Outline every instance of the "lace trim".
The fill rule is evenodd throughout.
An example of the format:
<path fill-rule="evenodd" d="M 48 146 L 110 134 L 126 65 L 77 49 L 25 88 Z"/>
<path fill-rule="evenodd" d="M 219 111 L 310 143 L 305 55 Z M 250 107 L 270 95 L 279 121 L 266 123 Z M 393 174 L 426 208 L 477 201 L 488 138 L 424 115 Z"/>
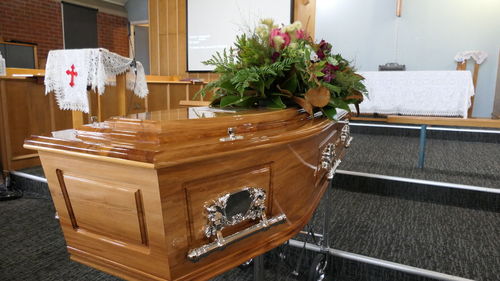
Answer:
<path fill-rule="evenodd" d="M 100 95 L 104 94 L 106 86 L 112 85 L 116 85 L 116 76 L 127 72 L 126 79 L 126 85 L 127 89 L 132 90 L 138 97 L 143 98 L 147 96 L 149 92 L 147 86 L 144 69 L 140 62 L 136 62 L 135 67 L 132 65 L 133 59 L 124 57 L 104 49 L 81 49 L 79 50 L 58 50 L 50 51 L 47 59 L 45 80 L 46 94 L 53 91 L 55 94 L 59 107 L 64 110 L 78 110 L 89 114 L 89 108 L 87 92 L 87 86 Z M 78 75 L 73 77 L 78 83 L 73 87 L 68 87 L 68 74 L 64 72 L 70 65 L 78 65 Z"/>
<path fill-rule="evenodd" d="M 0 76 L 6 76 L 6 63 L 4 57 L 3 59 L 1 52 L 0 55 Z"/>
<path fill-rule="evenodd" d="M 457 54 L 454 59 L 455 59 L 456 62 L 464 62 L 465 60 L 473 58 L 476 62 L 477 64 L 481 64 L 485 61 L 488 56 L 488 54 L 486 52 L 482 51 L 474 50 L 476 51 L 466 51 L 457 53 Z"/>

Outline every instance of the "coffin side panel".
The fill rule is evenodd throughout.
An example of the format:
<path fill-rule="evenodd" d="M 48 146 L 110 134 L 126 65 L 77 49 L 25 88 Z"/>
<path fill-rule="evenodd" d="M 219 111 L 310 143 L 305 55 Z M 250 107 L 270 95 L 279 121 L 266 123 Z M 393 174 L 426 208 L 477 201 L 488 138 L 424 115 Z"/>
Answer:
<path fill-rule="evenodd" d="M 147 237 L 141 192 L 139 188 L 107 183 L 76 174 L 64 174 L 62 170 L 56 170 L 62 192 L 67 194 L 64 198 L 69 213 L 73 228 L 80 231 L 87 231 L 102 236 L 102 239 L 112 239 L 128 243 L 147 246 Z"/>
<path fill-rule="evenodd" d="M 163 229 L 163 217 L 158 187 L 156 170 L 75 157 L 49 152 L 39 151 L 40 156 L 54 203 L 59 216 L 61 225 L 72 259 L 89 264 L 98 264 L 103 271 L 120 276 L 134 275 L 143 276 L 142 280 L 169 280 L 170 276 Z"/>
<path fill-rule="evenodd" d="M 207 223 L 206 213 L 203 207 L 212 201 L 227 193 L 235 192 L 247 187 L 261 188 L 265 191 L 267 196 L 266 205 L 269 216 L 272 199 L 272 191 L 270 187 L 271 177 L 271 164 L 265 164 L 218 175 L 201 179 L 187 183 L 183 186 L 186 193 L 186 204 L 188 211 L 188 216 L 190 235 L 190 247 L 199 247 L 201 242 L 208 243 L 209 241 L 204 234 L 204 228 Z M 238 225 L 224 229 L 223 234 L 226 236 L 242 229 L 253 222 L 243 222 Z"/>
<path fill-rule="evenodd" d="M 190 280 L 199 278 L 204 280 L 238 265 L 252 257 L 263 253 L 279 245 L 296 234 L 310 218 L 328 185 L 325 171 L 319 171 L 320 151 L 330 142 L 338 143 L 340 126 L 332 126 L 318 134 L 307 138 L 277 145 L 250 150 L 240 153 L 158 170 L 159 182 L 164 214 L 170 217 L 165 223 L 172 277 Z M 227 246 L 222 251 L 216 251 L 194 263 L 187 260 L 187 254 L 189 250 L 214 241 L 203 236 L 203 225 L 207 220 L 203 209 L 204 203 L 224 193 L 232 192 L 242 186 L 253 185 L 265 188 L 269 179 L 268 217 L 285 214 L 288 220 L 283 224 L 274 226 Z M 225 235 L 233 233 L 249 226 L 250 223 L 240 228 L 226 231 Z M 343 147 L 338 145 L 339 150 Z"/>

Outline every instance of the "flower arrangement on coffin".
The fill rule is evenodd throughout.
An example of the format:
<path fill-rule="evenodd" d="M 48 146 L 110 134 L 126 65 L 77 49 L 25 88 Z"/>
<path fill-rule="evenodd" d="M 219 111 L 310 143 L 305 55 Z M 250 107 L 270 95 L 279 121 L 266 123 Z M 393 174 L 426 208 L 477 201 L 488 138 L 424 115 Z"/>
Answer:
<path fill-rule="evenodd" d="M 217 53 L 209 60 L 203 63 L 215 66 L 215 72 L 220 74 L 220 78 L 207 84 L 199 93 L 203 95 L 213 91 L 212 106 L 227 107 L 244 107 L 263 106 L 282 109 L 291 106 L 300 106 L 310 114 L 321 110 L 328 118 L 333 119 L 339 108 L 349 110 L 349 104 L 359 105 L 367 91 L 362 82 L 364 78 L 356 73 L 352 66 L 341 55 L 332 53 L 332 45 L 323 40 L 316 44 L 303 30 L 299 21 L 286 26 L 278 27 L 270 18 L 261 21 L 252 33 L 238 36 L 235 43 L 235 48 L 226 49 L 221 53 Z"/>

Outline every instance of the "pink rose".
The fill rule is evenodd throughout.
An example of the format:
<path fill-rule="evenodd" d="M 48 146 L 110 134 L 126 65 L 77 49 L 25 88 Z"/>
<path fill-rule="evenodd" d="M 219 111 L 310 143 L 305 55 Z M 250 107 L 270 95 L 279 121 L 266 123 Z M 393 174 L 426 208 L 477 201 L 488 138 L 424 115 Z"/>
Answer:
<path fill-rule="evenodd" d="M 304 30 L 300 29 L 296 31 L 296 38 L 299 39 L 303 39 L 305 38 L 305 34 Z"/>
<path fill-rule="evenodd" d="M 281 29 L 277 28 L 275 28 L 271 30 L 270 37 L 270 45 L 274 48 L 278 47 L 278 48 L 282 49 L 289 45 L 291 40 L 290 36 L 285 32 L 282 32 Z M 275 46 L 274 36 L 275 37 L 276 37 L 279 36 L 283 38 L 284 42 L 281 46 Z"/>

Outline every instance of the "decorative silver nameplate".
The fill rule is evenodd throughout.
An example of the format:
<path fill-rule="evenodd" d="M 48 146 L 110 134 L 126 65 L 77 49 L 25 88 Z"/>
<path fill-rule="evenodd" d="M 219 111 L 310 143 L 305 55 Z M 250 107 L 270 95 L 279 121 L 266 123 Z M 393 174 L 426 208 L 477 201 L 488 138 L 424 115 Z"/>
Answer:
<path fill-rule="evenodd" d="M 204 235 L 208 238 L 216 235 L 216 240 L 213 242 L 194 249 L 190 250 L 188 254 L 188 259 L 195 261 L 215 250 L 219 249 L 236 241 L 259 231 L 268 229 L 271 226 L 285 221 L 287 217 L 283 214 L 267 219 L 265 214 L 266 206 L 266 193 L 263 188 L 245 187 L 239 191 L 225 194 L 205 205 L 205 210 L 207 214 L 207 224 L 204 229 Z M 251 226 L 241 231 L 225 237 L 222 236 L 222 231 L 225 227 L 238 224 L 246 220 L 255 220 L 257 219 L 261 220 L 256 224 Z"/>

